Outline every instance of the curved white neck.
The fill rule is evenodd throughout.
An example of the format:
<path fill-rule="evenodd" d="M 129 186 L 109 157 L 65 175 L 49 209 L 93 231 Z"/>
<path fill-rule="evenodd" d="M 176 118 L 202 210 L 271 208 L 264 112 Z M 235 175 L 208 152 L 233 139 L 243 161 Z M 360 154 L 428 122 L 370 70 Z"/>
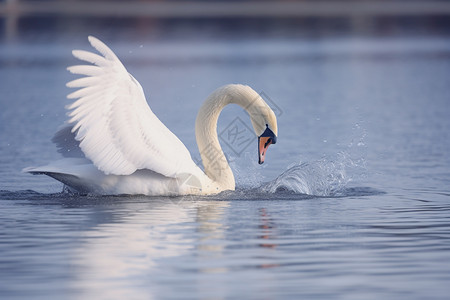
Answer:
<path fill-rule="evenodd" d="M 258 94 L 248 86 L 238 85 L 233 84 L 219 88 L 208 97 L 203 104 L 198 113 L 196 121 L 196 138 L 206 175 L 212 180 L 219 185 L 222 190 L 235 190 L 235 181 L 234 176 L 220 145 L 217 134 L 217 123 L 220 113 L 226 105 L 234 103 L 239 105 L 249 112 L 251 117 L 251 113 L 249 108 L 253 101 L 259 98 Z"/>

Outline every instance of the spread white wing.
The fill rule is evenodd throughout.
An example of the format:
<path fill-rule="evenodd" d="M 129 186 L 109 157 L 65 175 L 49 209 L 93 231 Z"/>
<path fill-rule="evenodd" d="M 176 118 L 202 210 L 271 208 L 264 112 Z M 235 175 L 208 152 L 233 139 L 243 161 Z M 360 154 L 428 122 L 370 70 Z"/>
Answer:
<path fill-rule="evenodd" d="M 102 55 L 80 50 L 74 50 L 73 54 L 76 58 L 92 64 L 72 66 L 67 69 L 71 72 L 85 76 L 67 83 L 67 87 L 80 88 L 66 97 L 77 100 L 67 106 L 70 118 L 69 122 L 73 126 L 72 132 L 76 133 L 75 139 L 80 142 L 79 146 L 87 158 L 91 160 L 97 168 L 106 174 L 123 175 L 129 175 L 139 169 L 149 169 L 166 176 L 173 177 L 181 173 L 189 173 L 196 167 L 191 158 L 189 152 L 181 141 L 158 119 L 147 104 L 143 90 L 139 83 L 130 75 L 115 54 L 103 43 L 90 35 L 89 40 L 92 46 L 99 51 Z"/>

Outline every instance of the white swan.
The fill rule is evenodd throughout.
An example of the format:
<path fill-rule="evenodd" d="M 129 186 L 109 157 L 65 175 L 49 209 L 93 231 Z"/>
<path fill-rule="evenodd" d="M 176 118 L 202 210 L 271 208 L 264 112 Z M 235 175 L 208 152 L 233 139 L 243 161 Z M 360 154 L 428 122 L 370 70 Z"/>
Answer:
<path fill-rule="evenodd" d="M 74 57 L 91 64 L 68 67 L 69 72 L 85 76 L 67 83 L 67 87 L 80 88 L 66 97 L 77 100 L 67 106 L 69 119 L 68 124 L 56 133 L 53 140 L 65 158 L 42 167 L 23 169 L 31 174 L 45 174 L 63 183 L 72 190 L 82 193 L 109 194 L 179 195 L 192 194 L 214 194 L 226 190 L 234 190 L 235 186 L 234 176 L 222 151 L 217 135 L 217 123 L 220 112 L 227 104 L 236 103 L 247 111 L 258 139 L 259 163 L 263 163 L 268 146 L 276 142 L 277 132 L 277 121 L 274 113 L 259 95 L 251 87 L 235 84 L 227 85 L 216 90 L 206 99 L 197 116 L 195 127 L 197 143 L 204 167 L 204 172 L 194 163 L 186 147 L 155 115 L 147 104 L 142 88 L 136 79 L 130 75 L 115 54 L 104 43 L 90 35 L 89 41 L 102 55 L 80 50 L 73 50 Z"/>

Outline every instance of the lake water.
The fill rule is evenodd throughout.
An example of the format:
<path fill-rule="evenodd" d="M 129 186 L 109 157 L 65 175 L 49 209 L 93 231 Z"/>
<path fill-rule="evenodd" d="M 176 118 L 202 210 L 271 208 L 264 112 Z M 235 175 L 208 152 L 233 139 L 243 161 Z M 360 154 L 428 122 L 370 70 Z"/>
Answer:
<path fill-rule="evenodd" d="M 227 139 L 229 126 L 251 126 L 248 117 L 239 107 L 229 107 L 223 112 L 218 124 L 222 144 L 236 175 L 238 190 L 208 197 L 80 196 L 61 193 L 62 185 L 50 178 L 20 173 L 22 168 L 44 164 L 60 156 L 49 139 L 65 119 L 66 82 L 74 78 L 64 68 L 78 62 L 69 55 L 72 48 L 90 49 L 84 38 L 20 41 L 0 44 L 0 129 L 0 296 L 5 299 L 224 299 L 240 298 L 261 299 L 448 299 L 450 274 L 450 39 L 429 37 L 289 39 L 183 40 L 105 40 L 143 86 L 153 111 L 188 147 L 194 159 L 199 157 L 194 138 L 194 121 L 198 108 L 209 93 L 226 83 L 246 83 L 261 93 L 276 110 L 279 128 L 278 142 L 269 149 L 264 166 L 257 165 L 256 139 L 248 145 L 238 145 Z"/>

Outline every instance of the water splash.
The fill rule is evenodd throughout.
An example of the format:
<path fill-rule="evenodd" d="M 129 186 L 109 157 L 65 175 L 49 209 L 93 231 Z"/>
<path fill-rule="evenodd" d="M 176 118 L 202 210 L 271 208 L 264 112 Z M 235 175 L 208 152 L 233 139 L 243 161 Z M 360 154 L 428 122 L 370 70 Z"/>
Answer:
<path fill-rule="evenodd" d="M 238 160 L 239 159 L 228 158 L 229 163 L 234 175 L 236 184 L 236 188 L 243 189 L 249 189 L 256 188 L 260 186 L 267 180 L 264 174 L 263 170 L 267 165 L 259 165 L 255 156 L 245 151 L 242 158 Z"/>
<path fill-rule="evenodd" d="M 323 158 L 319 160 L 311 162 L 304 162 L 295 164 L 289 168 L 272 181 L 265 184 L 260 188 L 263 192 L 274 193 L 281 191 L 289 191 L 298 194 L 302 194 L 318 196 L 341 196 L 349 182 L 354 178 L 347 173 L 348 169 L 356 167 L 361 169 L 361 162 L 355 162 L 345 153 L 339 153 L 335 159 Z"/>

